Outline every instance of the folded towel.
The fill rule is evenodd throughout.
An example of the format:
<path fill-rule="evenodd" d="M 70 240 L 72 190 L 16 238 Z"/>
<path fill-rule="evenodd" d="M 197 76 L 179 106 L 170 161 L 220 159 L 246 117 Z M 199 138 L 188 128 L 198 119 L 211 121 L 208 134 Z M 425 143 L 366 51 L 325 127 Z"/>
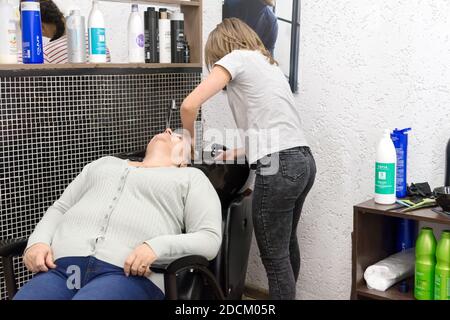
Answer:
<path fill-rule="evenodd" d="M 395 254 L 370 266 L 365 270 L 364 275 L 368 288 L 374 289 L 380 291 L 385 291 L 394 284 L 411 276 L 414 274 L 415 260 L 415 250 L 413 248 Z"/>

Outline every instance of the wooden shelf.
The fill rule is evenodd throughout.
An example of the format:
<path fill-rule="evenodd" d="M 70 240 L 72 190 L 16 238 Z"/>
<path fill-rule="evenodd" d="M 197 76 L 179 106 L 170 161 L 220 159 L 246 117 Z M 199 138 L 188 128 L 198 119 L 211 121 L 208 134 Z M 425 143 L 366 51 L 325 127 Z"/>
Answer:
<path fill-rule="evenodd" d="M 436 224 L 450 226 L 450 218 L 434 212 L 431 208 L 425 208 L 409 212 L 400 212 L 401 209 L 395 209 L 396 205 L 380 205 L 375 203 L 374 200 L 370 200 L 354 206 L 352 241 L 352 299 L 372 299 L 395 300 L 414 300 L 413 294 L 414 286 L 413 279 L 409 279 L 409 292 L 405 293 L 401 293 L 398 289 L 398 284 L 390 288 L 384 292 L 368 289 L 364 279 L 364 271 L 370 266 L 398 252 L 396 246 L 399 218 L 435 223 Z"/>
<path fill-rule="evenodd" d="M 32 70 L 47 70 L 70 69 L 112 69 L 116 68 L 121 69 L 150 69 L 173 68 L 202 68 L 202 64 L 198 63 L 159 64 L 159 63 L 152 64 L 116 63 L 105 63 L 101 64 L 8 64 L 0 65 L 0 71 L 9 71 Z"/>
<path fill-rule="evenodd" d="M 152 4 L 175 5 L 186 6 L 199 7 L 201 2 L 197 1 L 192 1 L 172 0 L 136 0 L 138 1 L 130 0 L 103 0 L 101 1 L 110 2 L 133 3 Z"/>
<path fill-rule="evenodd" d="M 356 208 L 360 209 L 361 211 L 376 214 L 381 214 L 387 216 L 402 218 L 435 223 L 450 225 L 450 218 L 440 214 L 436 213 L 429 208 L 420 209 L 409 212 L 400 212 L 399 210 L 393 210 L 390 208 L 394 208 L 398 205 L 380 205 L 375 203 L 374 200 L 370 200 L 356 206 Z"/>
<path fill-rule="evenodd" d="M 398 290 L 399 284 L 393 286 L 385 291 L 379 291 L 367 288 L 366 284 L 362 283 L 357 286 L 356 292 L 358 296 L 378 300 L 415 300 L 414 295 L 414 291 L 413 280 L 412 278 L 407 280 L 409 286 L 409 290 L 407 293 L 403 293 Z"/>

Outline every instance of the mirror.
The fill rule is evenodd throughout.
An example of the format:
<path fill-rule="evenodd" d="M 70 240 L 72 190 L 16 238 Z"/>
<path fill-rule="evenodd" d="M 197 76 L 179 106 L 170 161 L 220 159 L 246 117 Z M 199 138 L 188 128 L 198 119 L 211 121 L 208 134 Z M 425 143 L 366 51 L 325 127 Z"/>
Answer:
<path fill-rule="evenodd" d="M 223 19 L 231 17 L 235 17 L 241 19 L 256 31 L 267 48 L 278 62 L 282 70 L 289 81 L 292 92 L 297 92 L 298 88 L 299 53 L 300 31 L 300 0 L 294 0 L 290 1 L 282 0 L 223 0 Z"/>

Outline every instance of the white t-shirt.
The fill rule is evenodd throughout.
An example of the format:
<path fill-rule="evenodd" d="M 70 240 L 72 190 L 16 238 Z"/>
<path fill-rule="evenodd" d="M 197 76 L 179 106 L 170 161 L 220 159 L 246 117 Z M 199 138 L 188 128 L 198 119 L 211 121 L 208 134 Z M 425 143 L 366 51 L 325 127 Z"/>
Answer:
<path fill-rule="evenodd" d="M 245 144 L 247 159 L 251 164 L 269 154 L 295 147 L 308 145 L 302 129 L 300 114 L 300 110 L 295 104 L 294 98 L 287 80 L 282 71 L 277 65 L 271 65 L 267 58 L 259 51 L 243 50 L 235 50 L 224 57 L 216 63 L 226 69 L 230 74 L 232 78 L 227 87 L 228 101 L 238 128 L 244 130 L 241 134 Z"/>

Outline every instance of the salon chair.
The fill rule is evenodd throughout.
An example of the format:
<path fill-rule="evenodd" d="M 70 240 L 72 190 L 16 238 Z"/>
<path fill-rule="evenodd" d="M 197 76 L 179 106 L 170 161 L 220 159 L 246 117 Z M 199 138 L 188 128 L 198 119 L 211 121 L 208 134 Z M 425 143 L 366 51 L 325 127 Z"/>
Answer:
<path fill-rule="evenodd" d="M 194 255 L 181 257 L 167 264 L 153 264 L 151 268 L 152 272 L 164 274 L 165 292 L 166 299 L 171 300 L 225 300 L 234 300 L 241 299 L 244 288 L 253 228 L 251 213 L 251 190 L 241 190 L 247 180 L 249 173 L 248 164 L 217 164 L 212 161 L 216 148 L 204 154 L 204 161 L 200 164 L 192 164 L 192 166 L 202 170 L 210 180 L 218 194 L 222 207 L 222 213 L 223 241 L 217 257 L 209 262 L 205 257 Z M 0 239 L 0 254 L 8 297 L 13 297 L 17 291 L 16 276 L 14 272 L 13 257 L 22 255 L 28 239 Z M 144 151 L 117 155 L 117 157 L 136 161 L 143 160 Z"/>

